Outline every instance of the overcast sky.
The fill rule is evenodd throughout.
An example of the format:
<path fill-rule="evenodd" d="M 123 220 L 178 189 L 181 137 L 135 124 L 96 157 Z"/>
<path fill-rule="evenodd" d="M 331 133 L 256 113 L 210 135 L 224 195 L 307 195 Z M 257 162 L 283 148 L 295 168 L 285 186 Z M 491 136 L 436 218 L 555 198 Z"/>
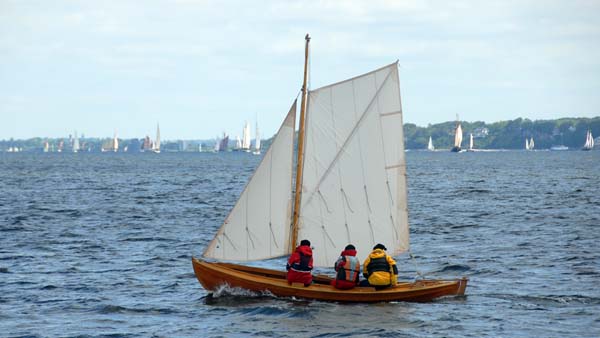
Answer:
<path fill-rule="evenodd" d="M 491 122 L 516 118 L 545 119 L 563 117 L 590 117 L 600 115 L 600 1 L 425 1 L 421 0 L 357 1 L 212 1 L 208 0 L 152 1 L 16 1 L 0 0 L 0 138 L 61 137 L 77 131 L 87 136 L 110 137 L 116 131 L 123 139 L 155 134 L 156 123 L 160 123 L 162 139 L 207 139 L 225 132 L 240 136 L 245 119 L 253 126 L 257 117 L 263 135 L 270 137 L 276 131 L 302 85 L 304 34 L 311 33 L 311 87 L 315 88 L 351 77 L 399 60 L 404 121 L 422 125 L 453 120 L 458 113 L 462 120 Z"/>

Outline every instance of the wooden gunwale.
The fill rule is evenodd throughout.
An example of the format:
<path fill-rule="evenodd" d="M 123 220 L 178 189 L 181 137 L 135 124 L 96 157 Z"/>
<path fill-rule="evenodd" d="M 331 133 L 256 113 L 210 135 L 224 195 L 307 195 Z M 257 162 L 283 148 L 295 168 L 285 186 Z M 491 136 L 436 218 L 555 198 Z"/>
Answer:
<path fill-rule="evenodd" d="M 457 280 L 425 280 L 414 282 L 399 282 L 397 286 L 377 291 L 371 287 L 359 287 L 349 290 L 339 290 L 329 285 L 330 277 L 319 275 L 315 276 L 313 284 L 307 287 L 295 283 L 291 285 L 287 283 L 284 271 L 280 271 L 228 263 L 208 262 L 192 258 L 193 267 L 197 278 L 207 291 L 212 292 L 224 284 L 257 292 L 269 292 L 275 296 L 286 297 L 293 297 L 326 301 L 349 302 L 368 302 L 405 301 L 429 301 L 438 297 L 454 295 L 464 295 L 468 279 L 464 278 Z"/>

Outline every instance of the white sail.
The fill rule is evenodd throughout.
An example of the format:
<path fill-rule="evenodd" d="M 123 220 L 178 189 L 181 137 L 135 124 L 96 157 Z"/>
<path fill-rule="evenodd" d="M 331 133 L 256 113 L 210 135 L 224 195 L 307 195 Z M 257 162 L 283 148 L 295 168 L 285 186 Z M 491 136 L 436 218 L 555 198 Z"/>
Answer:
<path fill-rule="evenodd" d="M 473 150 L 471 149 L 474 149 L 473 135 L 472 133 L 470 134 L 469 149 Z"/>
<path fill-rule="evenodd" d="M 535 145 L 533 137 L 532 136 L 529 142 L 529 150 L 533 150 Z"/>
<path fill-rule="evenodd" d="M 289 254 L 289 236 L 291 220 L 293 146 L 296 103 L 295 101 L 288 114 L 270 146 L 250 180 L 241 194 L 238 200 L 216 235 L 204 253 L 204 257 L 241 261 L 265 259 Z"/>
<path fill-rule="evenodd" d="M 361 255 L 366 255 L 376 243 L 384 243 L 388 249 L 389 254 L 395 255 L 407 250 L 409 246 L 407 207 L 406 176 L 402 115 L 397 62 L 372 72 L 309 92 L 306 119 L 305 147 L 300 216 L 298 228 L 298 240 L 309 239 L 315 248 L 314 262 L 315 266 L 330 266 L 348 243 L 354 244 Z"/>
<path fill-rule="evenodd" d="M 255 141 L 254 154 L 260 154 L 260 145 L 261 141 L 260 138 L 260 134 L 258 124 L 257 122 L 256 127 L 256 134 Z"/>
<path fill-rule="evenodd" d="M 586 139 L 583 149 L 587 150 L 591 150 L 594 146 L 594 140 L 592 134 L 590 130 L 588 130 L 586 134 Z"/>
<path fill-rule="evenodd" d="M 161 144 L 160 135 L 160 131 L 158 123 L 157 124 L 156 139 L 154 143 L 153 151 L 159 153 L 160 151 Z"/>
<path fill-rule="evenodd" d="M 238 135 L 236 135 L 236 143 L 235 148 L 236 150 L 240 150 L 242 146 L 241 141 Z"/>
<path fill-rule="evenodd" d="M 456 128 L 455 133 L 455 139 L 454 146 L 458 148 L 461 148 L 462 140 L 463 136 L 462 133 L 462 129 L 460 123 L 459 123 Z"/>
<path fill-rule="evenodd" d="M 246 120 L 243 130 L 242 139 L 242 149 L 247 150 L 249 150 L 251 145 L 251 141 L 250 128 L 249 124 Z"/>
<path fill-rule="evenodd" d="M 119 144 L 116 132 L 115 132 L 112 144 L 113 148 L 112 150 L 115 152 L 117 152 L 119 147 Z"/>
<path fill-rule="evenodd" d="M 525 143 L 525 150 L 530 150 L 529 140 L 526 138 Z"/>
<path fill-rule="evenodd" d="M 435 148 L 432 141 L 432 137 L 430 136 L 427 149 L 431 151 L 435 150 Z"/>
<path fill-rule="evenodd" d="M 73 150 L 73 152 L 77 153 L 80 149 L 79 139 L 78 138 L 76 130 L 74 133 Z"/>

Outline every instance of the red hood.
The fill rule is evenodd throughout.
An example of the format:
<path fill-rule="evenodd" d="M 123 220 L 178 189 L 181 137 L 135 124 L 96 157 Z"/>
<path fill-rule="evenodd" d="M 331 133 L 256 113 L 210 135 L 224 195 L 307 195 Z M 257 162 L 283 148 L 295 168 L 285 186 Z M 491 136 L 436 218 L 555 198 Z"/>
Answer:
<path fill-rule="evenodd" d="M 356 250 L 355 250 L 349 249 L 351 250 L 346 250 L 342 251 L 340 255 L 343 256 L 356 256 Z"/>
<path fill-rule="evenodd" d="M 302 245 L 304 246 L 299 246 L 296 248 L 296 252 L 303 254 L 305 256 L 311 256 L 312 258 L 312 250 L 310 246 L 308 246 Z"/>

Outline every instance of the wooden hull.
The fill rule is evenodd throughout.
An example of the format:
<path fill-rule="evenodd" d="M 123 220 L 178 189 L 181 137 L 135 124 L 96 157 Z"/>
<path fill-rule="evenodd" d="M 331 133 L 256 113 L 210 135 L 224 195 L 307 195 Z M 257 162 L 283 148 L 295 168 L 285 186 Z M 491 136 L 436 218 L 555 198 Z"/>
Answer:
<path fill-rule="evenodd" d="M 287 272 L 234 264 L 209 262 L 198 259 L 192 258 L 193 267 L 198 280 L 207 291 L 214 291 L 223 285 L 241 288 L 257 292 L 268 292 L 276 296 L 285 297 L 293 297 L 326 301 L 366 303 L 375 302 L 404 301 L 412 301 L 419 302 L 428 301 L 443 296 L 464 295 L 468 280 L 466 277 L 456 280 L 425 280 L 414 282 L 399 282 L 396 286 L 380 290 L 370 287 L 359 287 L 349 290 L 340 290 L 330 286 L 331 277 L 319 275 L 313 277 L 313 284 L 307 287 L 299 283 L 288 284 L 286 277 Z"/>

